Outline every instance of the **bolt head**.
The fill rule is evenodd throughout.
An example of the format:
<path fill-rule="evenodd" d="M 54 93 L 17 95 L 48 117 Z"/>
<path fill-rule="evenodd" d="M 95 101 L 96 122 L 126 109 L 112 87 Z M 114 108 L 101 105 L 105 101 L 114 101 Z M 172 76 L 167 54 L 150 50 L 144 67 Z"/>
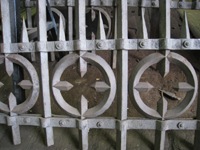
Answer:
<path fill-rule="evenodd" d="M 184 41 L 183 44 L 183 45 L 186 49 L 189 45 L 189 42 L 188 41 Z"/>
<path fill-rule="evenodd" d="M 141 48 L 145 46 L 145 44 L 142 40 L 141 42 L 140 40 L 139 45 Z"/>
<path fill-rule="evenodd" d="M 99 122 L 97 122 L 96 126 L 100 128 L 100 126 L 101 128 L 103 124 L 100 120 Z"/>
<path fill-rule="evenodd" d="M 153 7 L 157 5 L 156 4 L 153 0 L 152 5 Z"/>
<path fill-rule="evenodd" d="M 21 51 L 25 50 L 26 46 L 22 44 L 19 45 L 19 50 Z"/>
<path fill-rule="evenodd" d="M 96 45 L 96 46 L 98 49 L 102 48 L 102 43 L 100 42 L 99 41 Z"/>
<path fill-rule="evenodd" d="M 23 122 L 24 120 L 24 123 L 30 123 L 31 122 L 30 118 L 24 118 Z"/>
<path fill-rule="evenodd" d="M 64 46 L 60 43 L 57 43 L 56 45 L 56 49 L 62 49 L 63 47 Z"/>
<path fill-rule="evenodd" d="M 66 121 L 62 120 L 60 120 L 59 123 L 60 126 L 62 126 L 66 125 Z"/>
<path fill-rule="evenodd" d="M 178 128 L 181 129 L 184 127 L 183 123 L 181 122 L 180 121 L 177 125 Z"/>

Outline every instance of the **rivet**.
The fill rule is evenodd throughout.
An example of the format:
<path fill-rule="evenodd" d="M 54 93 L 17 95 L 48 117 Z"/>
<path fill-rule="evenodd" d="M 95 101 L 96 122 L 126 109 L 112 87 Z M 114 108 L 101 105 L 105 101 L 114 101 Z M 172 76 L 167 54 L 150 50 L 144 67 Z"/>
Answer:
<path fill-rule="evenodd" d="M 61 43 L 57 43 L 56 45 L 56 49 L 62 49 L 63 47 Z"/>
<path fill-rule="evenodd" d="M 24 120 L 24 123 L 30 123 L 31 119 L 30 121 L 30 118 L 24 118 L 23 122 Z"/>
<path fill-rule="evenodd" d="M 140 40 L 139 45 L 141 48 L 145 46 L 145 44 L 142 40 L 141 42 Z"/>
<path fill-rule="evenodd" d="M 103 123 L 100 121 L 98 122 L 97 122 L 96 126 L 98 127 L 102 127 Z"/>
<path fill-rule="evenodd" d="M 98 49 L 102 48 L 102 43 L 100 42 L 99 41 L 96 45 L 96 46 Z"/>
<path fill-rule="evenodd" d="M 184 41 L 183 44 L 183 45 L 186 49 L 189 45 L 188 41 Z"/>
<path fill-rule="evenodd" d="M 178 128 L 181 129 L 184 127 L 183 123 L 181 122 L 180 121 L 177 125 Z"/>
<path fill-rule="evenodd" d="M 60 126 L 62 126 L 66 125 L 66 121 L 62 120 L 60 120 L 59 123 Z"/>
<path fill-rule="evenodd" d="M 156 4 L 153 0 L 152 5 L 153 7 L 157 5 Z"/>
<path fill-rule="evenodd" d="M 58 5 L 58 2 L 56 1 L 53 3 L 56 5 Z"/>
<path fill-rule="evenodd" d="M 19 50 L 22 51 L 24 51 L 26 47 L 25 45 L 21 44 L 19 46 Z"/>

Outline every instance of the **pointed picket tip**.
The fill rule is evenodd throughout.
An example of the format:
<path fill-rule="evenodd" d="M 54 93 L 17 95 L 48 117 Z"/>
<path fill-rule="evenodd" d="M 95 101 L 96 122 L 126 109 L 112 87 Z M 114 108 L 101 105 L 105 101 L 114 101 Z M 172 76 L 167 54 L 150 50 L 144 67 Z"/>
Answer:
<path fill-rule="evenodd" d="M 90 86 L 93 88 L 98 92 L 104 92 L 109 89 L 111 88 L 104 82 L 96 82 Z"/>
<path fill-rule="evenodd" d="M 97 39 L 103 40 L 107 38 L 106 37 L 104 27 L 102 16 L 100 11 L 99 13 L 99 19 L 97 33 Z"/>
<path fill-rule="evenodd" d="M 190 34 L 188 22 L 187 17 L 186 11 L 184 11 L 183 20 L 183 22 L 181 30 L 181 38 L 191 39 L 190 38 Z"/>
<path fill-rule="evenodd" d="M 4 63 L 5 56 L 4 55 L 0 55 L 0 64 Z"/>
<path fill-rule="evenodd" d="M 12 92 L 11 92 L 8 97 L 9 105 L 10 113 L 12 111 L 17 104 L 16 98 Z"/>
<path fill-rule="evenodd" d="M 61 15 L 60 14 L 59 23 L 59 27 L 58 31 L 59 29 L 58 34 L 57 40 L 60 41 L 66 41 L 65 32 L 63 24 L 63 20 Z"/>
<path fill-rule="evenodd" d="M 80 73 L 81 78 L 85 77 L 84 76 L 87 72 L 87 63 L 81 56 L 79 59 L 78 70 L 79 75 Z M 82 55 L 84 55 L 83 53 Z"/>
<path fill-rule="evenodd" d="M 189 84 L 185 82 L 180 82 L 176 84 L 173 86 L 173 90 L 174 89 L 179 92 L 188 92 L 195 89 L 194 88 L 194 87 Z"/>
<path fill-rule="evenodd" d="M 30 89 L 34 86 L 33 85 L 30 81 L 31 80 L 23 80 L 19 83 L 18 84 L 19 86 L 24 89 Z"/>
<path fill-rule="evenodd" d="M 93 31 L 91 34 L 91 39 L 94 40 L 95 40 L 96 37 Z"/>
<path fill-rule="evenodd" d="M 5 58 L 5 65 L 6 71 L 9 77 L 10 76 L 12 75 L 14 71 L 13 64 L 8 58 Z M 6 55 L 7 55 L 7 54 L 6 53 Z"/>
<path fill-rule="evenodd" d="M 140 82 L 133 88 L 140 92 L 147 92 L 154 88 L 155 87 L 150 84 L 151 83 L 145 82 Z"/>
<path fill-rule="evenodd" d="M 161 55 L 162 54 L 166 57 L 163 59 L 158 63 L 156 68 L 160 71 L 159 72 L 163 78 L 167 76 L 170 71 L 170 61 L 168 60 L 168 56 L 170 53 L 170 51 L 168 50 L 163 50 L 165 51 L 161 51 Z"/>
<path fill-rule="evenodd" d="M 81 115 L 81 119 L 85 119 L 84 118 L 83 116 L 88 109 L 88 102 L 86 98 L 82 95 L 81 96 L 78 101 L 78 109 Z"/>
<path fill-rule="evenodd" d="M 91 19 L 93 22 L 96 18 L 96 13 L 92 8 L 91 10 Z"/>
<path fill-rule="evenodd" d="M 21 41 L 22 43 L 29 42 L 28 34 L 26 26 L 24 16 L 23 19 L 23 23 L 22 28 Z"/>
<path fill-rule="evenodd" d="M 0 88 L 4 85 L 1 81 L 0 83 Z"/>
<path fill-rule="evenodd" d="M 168 104 L 167 100 L 163 97 L 163 94 L 161 98 L 157 103 L 157 111 L 161 116 L 163 119 L 167 111 Z"/>
<path fill-rule="evenodd" d="M 146 25 L 145 16 L 144 18 L 145 12 L 145 8 L 141 8 L 141 22 L 140 31 L 139 38 L 144 39 L 148 39 L 148 34 Z"/>
<path fill-rule="evenodd" d="M 61 81 L 59 82 L 52 87 L 54 87 L 62 91 L 69 91 L 72 87 L 73 89 L 73 85 L 70 83 L 66 81 Z"/>

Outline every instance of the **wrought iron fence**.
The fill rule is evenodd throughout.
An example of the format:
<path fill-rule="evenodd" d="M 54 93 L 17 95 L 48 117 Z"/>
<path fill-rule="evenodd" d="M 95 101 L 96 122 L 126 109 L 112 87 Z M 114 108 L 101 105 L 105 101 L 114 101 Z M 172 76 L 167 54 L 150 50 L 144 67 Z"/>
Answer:
<path fill-rule="evenodd" d="M 117 138 L 116 137 L 117 149 L 126 149 L 126 142 L 127 130 L 134 129 L 146 129 L 155 130 L 155 149 L 164 149 L 165 137 L 166 130 L 195 130 L 195 136 L 194 149 L 199 149 L 200 145 L 199 139 L 200 135 L 199 121 L 200 115 L 198 105 L 197 115 L 197 119 L 189 120 L 175 119 L 188 109 L 193 102 L 197 94 L 198 86 L 198 81 L 196 73 L 193 66 L 182 56 L 170 50 L 200 50 L 200 43 L 199 39 L 191 39 L 186 14 L 184 16 L 182 28 L 182 33 L 180 39 L 172 39 L 170 36 L 171 31 L 170 22 L 170 11 L 172 8 L 191 9 L 200 9 L 198 0 L 192 2 L 164 0 L 85 0 L 49 0 L 46 4 L 46 0 L 41 0 L 33 1 L 27 0 L 22 2 L 21 6 L 26 7 L 28 28 L 32 27 L 31 13 L 30 8 L 36 6 L 37 8 L 37 28 L 33 28 L 27 32 L 27 28 L 23 19 L 21 42 L 16 44 L 10 40 L 12 36 L 10 10 L 10 0 L 1 0 L 1 12 L 3 40 L 1 48 L 0 62 L 5 64 L 6 73 L 10 76 L 13 74 L 13 64 L 17 64 L 25 69 L 30 76 L 30 80 L 23 80 L 18 84 L 24 89 L 30 89 L 29 95 L 23 103 L 17 104 L 15 95 L 11 92 L 8 98 L 8 104 L 0 103 L 0 110 L 5 113 L 0 113 L 0 123 L 10 126 L 12 130 L 13 142 L 16 145 L 21 143 L 19 126 L 23 125 L 30 126 L 40 126 L 46 130 L 46 136 L 47 146 L 54 145 L 53 127 L 76 128 L 79 130 L 79 139 L 80 149 L 84 150 L 88 149 L 88 129 L 111 129 L 116 130 Z M 180 92 L 185 92 L 186 96 L 179 105 L 172 109 L 167 108 L 167 101 L 163 95 L 157 104 L 157 111 L 151 108 L 145 104 L 140 96 L 140 92 L 147 92 L 154 87 L 147 82 L 140 82 L 141 76 L 146 69 L 153 64 L 157 64 L 160 74 L 164 77 L 170 72 L 170 63 L 178 65 L 182 69 L 186 76 L 188 82 L 181 82 L 176 84 L 173 88 Z M 87 63 L 91 63 L 99 69 L 103 75 L 105 82 L 97 82 L 92 85 L 98 92 L 105 92 L 104 96 L 101 102 L 96 106 L 89 108 L 85 96 L 81 97 L 76 108 L 67 103 L 60 91 L 68 91 L 74 86 L 67 81 L 61 81 L 61 77 L 64 72 L 71 64 L 79 63 L 79 71 L 82 78 L 87 71 Z M 86 39 L 85 17 L 86 5 L 95 10 L 95 7 L 110 6 L 115 7 L 116 13 L 117 34 L 114 35 L 115 39 L 107 39 L 106 36 L 102 16 L 103 11 L 99 10 L 99 16 L 97 36 L 93 35 L 91 40 Z M 51 28 L 57 28 L 55 21 L 52 16 L 52 12 L 57 10 L 49 10 L 52 20 L 51 24 L 47 22 L 46 11 L 51 6 L 68 6 L 68 16 L 72 15 L 72 10 L 75 9 L 75 25 L 76 37 L 73 41 L 73 19 L 68 19 L 68 40 L 66 40 L 65 33 L 65 22 L 62 14 L 58 12 L 59 17 L 59 22 L 56 41 L 47 41 L 47 30 Z M 149 39 L 147 31 L 144 15 L 146 7 L 159 8 L 160 22 L 159 21 L 160 37 L 157 39 Z M 128 7 L 139 7 L 141 11 L 141 32 L 139 39 L 128 39 L 127 11 Z M 132 71 L 128 81 L 128 51 L 134 51 L 136 50 L 158 50 L 160 52 L 151 54 L 140 61 Z M 102 58 L 94 53 L 88 51 L 100 51 L 98 50 L 110 51 L 114 51 L 117 62 L 117 80 L 109 64 Z M 50 88 L 59 106 L 68 113 L 70 117 L 60 117 L 52 116 L 50 96 Z M 42 95 L 44 112 L 42 117 L 27 115 L 26 112 L 32 108 L 37 101 L 40 90 Z M 52 60 L 55 60 L 54 52 L 70 52 L 58 62 L 53 70 L 53 77 L 49 77 L 48 56 L 50 51 Z M 128 94 L 135 108 L 147 118 L 140 119 L 127 117 L 127 108 Z M 97 117 L 104 113 L 111 105 L 117 94 L 117 118 Z M 41 74 L 39 75 L 30 61 L 19 53 L 26 53 L 30 54 L 33 62 L 35 59 L 35 53 L 40 53 L 40 66 Z M 37 37 L 37 42 L 30 42 L 30 38 L 34 38 Z M 175 95 L 171 95 L 165 91 L 160 91 L 175 98 Z M 4 84 L 0 82 L 1 88 Z M 109 20 L 109 27 L 111 23 Z"/>

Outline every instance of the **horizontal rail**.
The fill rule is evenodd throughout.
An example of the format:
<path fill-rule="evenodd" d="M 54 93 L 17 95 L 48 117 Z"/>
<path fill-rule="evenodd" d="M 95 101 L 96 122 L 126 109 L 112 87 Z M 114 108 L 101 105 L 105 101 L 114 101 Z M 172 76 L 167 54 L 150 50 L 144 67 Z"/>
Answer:
<path fill-rule="evenodd" d="M 167 120 L 163 121 L 159 120 L 148 119 L 142 118 L 128 118 L 127 120 L 121 121 L 116 119 L 112 117 L 103 117 L 88 119 L 81 120 L 76 118 L 69 118 L 65 116 L 58 116 L 46 118 L 44 118 L 40 116 L 25 115 L 19 116 L 10 116 L 4 114 L 0 115 L 0 124 L 6 124 L 9 126 L 17 125 L 34 126 L 41 126 L 42 128 L 53 127 L 75 128 L 81 128 L 81 123 L 79 122 L 84 122 L 89 126 L 86 126 L 90 129 L 116 129 L 121 130 L 142 129 L 159 130 L 163 131 L 172 130 L 200 130 L 199 126 L 200 120 L 183 119 L 182 117 L 179 121 L 179 119 Z"/>
<path fill-rule="evenodd" d="M 86 40 L 76 41 L 78 40 L 70 41 L 62 41 L 48 42 L 44 42 L 16 43 L 5 43 L 1 44 L 1 52 L 4 53 L 20 53 L 41 52 L 45 52 L 43 51 L 49 52 L 70 51 L 88 51 L 93 50 L 97 51 L 102 50 L 114 50 L 118 49 L 131 50 L 161 50 L 165 49 L 172 50 L 200 50 L 200 39 L 115 39 L 117 40 L 112 39 L 110 40 Z M 86 42 L 86 47 L 81 48 L 81 42 Z M 9 49 L 9 46 L 6 45 L 11 45 Z M 47 48 L 43 47 L 46 46 Z"/>

